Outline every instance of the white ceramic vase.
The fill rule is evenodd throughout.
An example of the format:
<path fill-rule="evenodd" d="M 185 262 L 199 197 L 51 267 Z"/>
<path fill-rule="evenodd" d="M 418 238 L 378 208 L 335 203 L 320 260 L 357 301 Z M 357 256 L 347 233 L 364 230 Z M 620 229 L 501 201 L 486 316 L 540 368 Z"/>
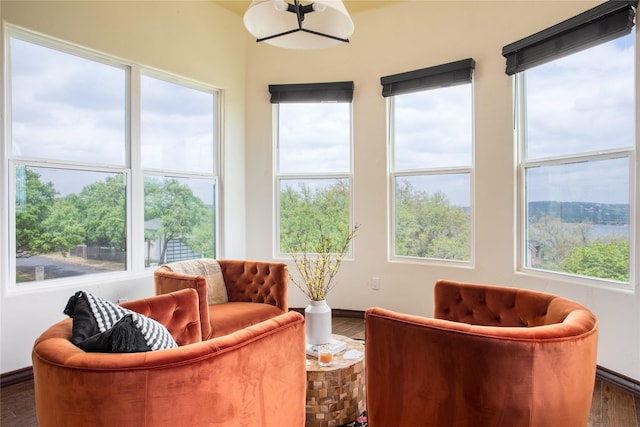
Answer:
<path fill-rule="evenodd" d="M 330 342 L 332 333 L 332 316 L 331 309 L 327 304 L 326 300 L 315 301 L 311 300 L 305 310 L 306 341 L 308 344 L 317 345 L 326 344 Z"/>

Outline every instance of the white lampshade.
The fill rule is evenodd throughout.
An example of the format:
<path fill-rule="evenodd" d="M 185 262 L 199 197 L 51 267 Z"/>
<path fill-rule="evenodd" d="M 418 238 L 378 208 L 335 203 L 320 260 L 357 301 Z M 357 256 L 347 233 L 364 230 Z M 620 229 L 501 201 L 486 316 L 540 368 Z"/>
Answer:
<path fill-rule="evenodd" d="M 286 10 L 288 5 L 282 0 L 253 0 L 244 16 L 244 23 L 247 30 L 258 40 L 269 38 L 263 42 L 279 47 L 293 49 L 314 49 L 332 46 L 347 40 L 354 30 L 354 24 L 341 0 L 324 0 L 313 3 L 314 11 L 305 13 L 302 25 L 303 31 L 299 30 L 297 14 Z M 308 32 L 306 30 L 321 33 L 321 35 Z M 275 36 L 290 31 L 292 33 Z M 335 38 L 325 37 L 330 36 Z"/>

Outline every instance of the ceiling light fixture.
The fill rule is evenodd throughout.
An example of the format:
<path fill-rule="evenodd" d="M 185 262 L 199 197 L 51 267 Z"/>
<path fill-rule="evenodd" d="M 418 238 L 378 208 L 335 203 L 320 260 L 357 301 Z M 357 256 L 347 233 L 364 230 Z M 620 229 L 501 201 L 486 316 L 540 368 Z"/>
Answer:
<path fill-rule="evenodd" d="M 303 4 L 298 0 L 294 0 L 293 5 L 283 0 L 253 0 L 244 16 L 244 24 L 248 31 L 255 37 L 257 42 L 263 42 L 279 47 L 293 49 L 317 49 L 331 46 L 344 42 L 349 42 L 348 37 L 354 32 L 354 24 L 341 0 L 325 0 Z"/>

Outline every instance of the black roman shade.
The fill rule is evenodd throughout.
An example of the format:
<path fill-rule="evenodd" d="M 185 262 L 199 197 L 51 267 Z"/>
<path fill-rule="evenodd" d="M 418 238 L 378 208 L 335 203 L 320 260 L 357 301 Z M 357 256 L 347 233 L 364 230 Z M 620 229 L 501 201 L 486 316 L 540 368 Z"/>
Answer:
<path fill-rule="evenodd" d="M 353 97 L 354 85 L 354 81 L 347 81 L 343 82 L 314 83 L 306 84 L 275 84 L 269 85 L 269 91 L 271 94 L 271 103 L 294 103 L 317 102 L 352 102 Z"/>
<path fill-rule="evenodd" d="M 469 58 L 463 60 L 417 70 L 386 76 L 381 78 L 381 84 L 383 87 L 382 95 L 385 97 L 428 89 L 449 86 L 471 82 L 475 63 L 473 59 Z"/>
<path fill-rule="evenodd" d="M 506 74 L 511 75 L 558 58 L 614 39 L 630 33 L 634 25 L 635 10 L 638 5 L 638 0 L 610 0 L 567 20 L 520 40 L 503 47 L 502 54 L 506 59 Z"/>

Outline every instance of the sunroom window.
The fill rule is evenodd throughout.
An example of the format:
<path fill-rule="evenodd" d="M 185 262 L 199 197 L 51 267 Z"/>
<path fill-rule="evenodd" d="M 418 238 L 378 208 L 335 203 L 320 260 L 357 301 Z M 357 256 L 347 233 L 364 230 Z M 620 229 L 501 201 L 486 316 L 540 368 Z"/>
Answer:
<path fill-rule="evenodd" d="M 6 276 L 12 286 L 52 280 L 72 282 L 74 277 L 109 273 L 142 271 L 147 267 L 175 260 L 215 255 L 215 235 L 217 97 L 213 88 L 159 72 L 152 73 L 117 59 L 7 25 L 7 69 L 6 159 L 2 169 L 9 181 L 10 270 Z"/>
<path fill-rule="evenodd" d="M 472 245 L 473 130 L 473 88 L 472 79 L 475 62 L 472 58 L 381 78 L 383 94 L 388 100 L 392 208 L 391 241 L 393 258 L 402 259 L 452 261 L 468 263 L 472 260 Z"/>
<path fill-rule="evenodd" d="M 633 26 L 635 11 L 628 2 L 607 2 L 578 16 L 504 48 L 508 74 L 515 74 L 516 100 L 516 128 L 519 145 L 519 175 L 521 226 L 521 269 L 533 271 L 542 271 L 613 282 L 630 283 L 632 271 L 630 263 L 633 238 L 633 203 L 636 147 L 635 74 L 635 32 Z"/>
<path fill-rule="evenodd" d="M 276 228 L 278 235 L 276 253 L 281 254 L 314 251 L 321 236 L 341 241 L 351 228 L 352 220 L 351 198 L 352 166 L 352 111 L 353 81 L 330 83 L 279 85 L 270 85 L 271 101 L 274 105 L 274 125 L 276 129 L 276 188 L 278 212 Z"/>

